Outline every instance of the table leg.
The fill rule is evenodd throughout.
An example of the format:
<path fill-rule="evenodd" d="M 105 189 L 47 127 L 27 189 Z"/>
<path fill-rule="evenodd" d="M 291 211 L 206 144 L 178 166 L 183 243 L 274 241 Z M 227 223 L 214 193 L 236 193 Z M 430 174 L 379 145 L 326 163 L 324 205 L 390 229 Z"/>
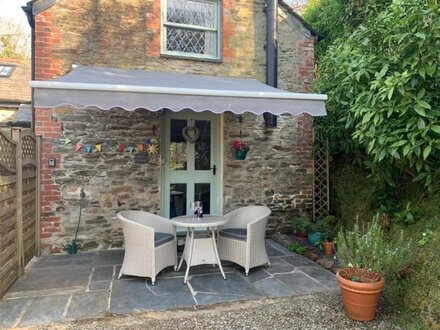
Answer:
<path fill-rule="evenodd" d="M 187 282 L 187 280 L 189 273 L 193 253 L 194 243 L 194 228 L 191 228 L 189 233 L 190 239 L 190 248 L 188 260 L 186 260 L 187 266 L 186 273 L 185 271 L 184 284 L 188 283 Z"/>
<path fill-rule="evenodd" d="M 215 232 L 213 227 L 212 230 L 211 228 L 212 233 L 211 237 L 214 251 L 215 251 L 215 255 L 217 260 L 218 265 L 224 279 L 226 280 L 226 277 L 222 267 L 218 252 L 216 243 Z"/>
<path fill-rule="evenodd" d="M 183 261 L 185 258 L 186 252 L 186 248 L 187 250 L 188 246 L 185 242 L 185 247 L 183 252 L 182 253 L 182 254 L 179 264 L 177 268 L 177 271 L 179 271 L 183 263 Z M 186 239 L 190 238 L 189 237 L 189 228 L 187 228 L 187 232 Z"/>

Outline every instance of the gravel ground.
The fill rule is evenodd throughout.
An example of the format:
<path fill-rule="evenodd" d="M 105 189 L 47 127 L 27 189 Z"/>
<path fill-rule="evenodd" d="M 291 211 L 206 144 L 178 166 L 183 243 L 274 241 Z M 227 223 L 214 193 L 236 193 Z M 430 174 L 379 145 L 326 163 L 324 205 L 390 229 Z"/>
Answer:
<path fill-rule="evenodd" d="M 100 319 L 87 320 L 36 326 L 25 328 L 35 330 L 51 330 L 74 329 L 88 330 L 103 329 L 109 330 L 114 329 L 146 329 L 151 330 L 178 329 L 182 330 L 189 329 L 193 330 L 200 329 L 326 329 L 401 329 L 393 323 L 393 319 L 387 310 L 380 306 L 375 320 L 370 322 L 358 322 L 350 320 L 344 313 L 339 293 L 331 293 L 287 298 L 254 300 L 203 306 L 193 309 L 180 309 L 157 312 L 149 312 L 121 315 L 110 315 Z"/>

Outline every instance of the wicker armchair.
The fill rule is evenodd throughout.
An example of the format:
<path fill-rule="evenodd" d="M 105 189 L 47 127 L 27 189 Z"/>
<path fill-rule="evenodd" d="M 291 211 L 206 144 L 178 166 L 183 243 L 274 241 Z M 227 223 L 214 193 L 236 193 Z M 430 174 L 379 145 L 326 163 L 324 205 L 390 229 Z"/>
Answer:
<path fill-rule="evenodd" d="M 150 277 L 154 286 L 156 276 L 160 271 L 169 266 L 177 267 L 177 245 L 175 231 L 175 227 L 169 220 L 154 214 L 143 211 L 131 210 L 118 212 L 117 216 L 121 221 L 124 239 L 125 251 L 123 263 L 118 278 L 119 279 L 123 274 L 142 277 Z"/>
<path fill-rule="evenodd" d="M 251 268 L 262 265 L 267 263 L 271 267 L 265 246 L 265 234 L 268 217 L 272 212 L 269 208 L 262 206 L 248 206 L 237 209 L 226 215 L 230 220 L 223 226 L 219 228 L 218 241 L 218 248 L 220 259 L 230 261 L 238 264 L 245 268 L 245 273 L 247 277 Z"/>

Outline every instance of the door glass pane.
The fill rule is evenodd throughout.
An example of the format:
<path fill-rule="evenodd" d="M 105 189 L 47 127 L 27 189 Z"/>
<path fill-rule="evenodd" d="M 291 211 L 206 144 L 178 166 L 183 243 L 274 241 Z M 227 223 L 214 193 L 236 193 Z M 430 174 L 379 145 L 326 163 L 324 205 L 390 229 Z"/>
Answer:
<path fill-rule="evenodd" d="M 210 170 L 211 166 L 211 122 L 203 120 L 196 120 L 195 123 L 196 127 L 200 130 L 200 137 L 195 143 L 195 170 Z"/>
<path fill-rule="evenodd" d="M 187 126 L 187 121 L 185 120 L 172 119 L 170 123 L 170 170 L 187 170 L 187 143 L 184 139 L 182 135 L 182 129 Z"/>
<path fill-rule="evenodd" d="M 185 184 L 170 184 L 170 218 L 176 217 L 177 216 L 186 215 L 186 208 L 187 202 L 186 189 L 187 185 Z"/>
<path fill-rule="evenodd" d="M 196 183 L 195 186 L 195 193 L 194 200 L 198 201 L 202 201 L 203 211 L 204 214 L 210 214 L 210 183 Z"/>

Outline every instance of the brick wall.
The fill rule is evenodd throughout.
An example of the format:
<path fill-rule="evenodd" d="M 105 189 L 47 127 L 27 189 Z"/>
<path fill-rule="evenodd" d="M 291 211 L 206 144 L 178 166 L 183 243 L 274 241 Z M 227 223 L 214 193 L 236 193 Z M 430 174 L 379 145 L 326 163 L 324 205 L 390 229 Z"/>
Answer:
<path fill-rule="evenodd" d="M 104 0 L 100 1 L 76 0 L 58 0 L 56 4 L 36 17 L 36 80 L 45 80 L 62 75 L 69 71 L 72 64 L 95 65 L 200 74 L 245 77 L 265 81 L 265 24 L 264 1 L 223 0 L 222 59 L 220 63 L 160 57 L 160 0 Z M 138 207 L 157 212 L 159 207 L 160 160 L 150 160 L 147 171 L 133 168 L 136 172 L 133 178 L 117 169 L 103 179 L 98 169 L 109 171 L 109 167 L 119 167 L 124 155 L 112 154 L 98 159 L 72 151 L 73 146 L 64 146 L 61 137 L 92 144 L 102 141 L 109 127 L 117 127 L 125 115 L 128 121 L 124 129 L 113 133 L 121 139 L 129 132 L 142 135 L 138 125 L 143 121 L 160 123 L 160 118 L 149 112 L 129 116 L 122 110 L 102 111 L 94 109 L 81 110 L 63 109 L 36 109 L 36 132 L 43 135 L 42 185 L 42 234 L 43 250 L 60 251 L 60 242 L 68 242 L 74 234 L 79 202 L 79 186 L 85 186 L 88 198 L 80 240 L 82 247 L 87 249 L 113 247 L 121 245 L 120 230 L 114 216 L 118 209 L 126 207 Z M 239 130 L 237 117 L 231 114 L 225 114 L 225 164 L 224 197 L 225 211 L 247 203 L 268 204 L 275 212 L 269 228 L 279 230 L 298 209 L 308 209 L 311 205 L 312 191 L 311 116 L 296 117 L 284 116 L 279 117 L 279 127 L 274 130 L 265 130 L 262 116 L 246 115 L 244 132 L 252 147 L 248 160 L 241 162 L 233 160 L 229 147 Z M 309 90 L 313 72 L 313 36 L 280 8 L 279 13 L 279 88 L 300 92 Z M 57 165 L 54 169 L 47 166 L 47 158 L 56 158 Z M 152 202 L 145 205 L 145 198 Z M 260 176 L 253 176 L 256 170 Z M 93 113 L 93 121 L 89 116 Z"/>

